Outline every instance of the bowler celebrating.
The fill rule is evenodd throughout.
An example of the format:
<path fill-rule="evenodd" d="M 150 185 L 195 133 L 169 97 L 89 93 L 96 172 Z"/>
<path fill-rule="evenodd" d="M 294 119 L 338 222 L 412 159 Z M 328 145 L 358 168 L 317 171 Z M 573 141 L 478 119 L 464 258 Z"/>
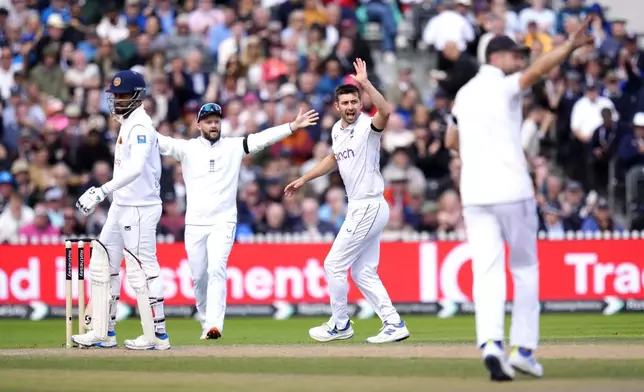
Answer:
<path fill-rule="evenodd" d="M 296 118 L 291 122 L 243 137 L 221 137 L 222 108 L 213 102 L 202 106 L 197 115 L 197 126 L 201 134 L 197 139 L 185 140 L 175 139 L 158 134 L 161 154 L 170 156 L 178 160 L 182 166 L 187 196 L 187 207 L 185 219 L 185 247 L 193 279 L 197 310 L 200 318 L 202 329 L 201 339 L 218 339 L 223 332 L 227 290 L 227 261 L 233 245 L 237 221 L 237 193 L 241 162 L 245 155 L 255 153 L 287 137 L 297 130 L 315 125 L 318 119 L 318 113 L 313 110 L 304 113 L 300 110 Z"/>
<path fill-rule="evenodd" d="M 370 97 L 378 112 L 371 118 L 361 112 L 362 106 L 359 89 L 352 84 L 339 86 L 335 92 L 335 106 L 342 118 L 332 128 L 332 152 L 314 168 L 286 187 L 285 194 L 290 196 L 308 182 L 328 173 L 337 167 L 344 182 L 348 196 L 348 211 L 344 222 L 324 263 L 328 284 L 332 314 L 330 321 L 309 330 L 309 336 L 315 340 L 324 342 L 351 338 L 354 333 L 348 314 L 347 303 L 348 288 L 347 275 L 350 268 L 353 280 L 383 322 L 383 326 L 379 334 L 366 340 L 370 343 L 382 343 L 400 341 L 409 337 L 409 331 L 394 307 L 384 286 L 377 273 L 380 251 L 380 236 L 389 219 L 389 207 L 383 196 L 384 182 L 380 172 L 380 137 L 387 123 L 390 112 L 389 104 L 370 82 L 367 77 L 366 64 L 358 58 L 354 64 L 356 74 L 351 76 Z"/>
<path fill-rule="evenodd" d="M 88 215 L 111 193 L 114 198 L 98 240 L 102 246 L 94 247 L 89 267 L 92 282 L 91 315 L 92 330 L 84 334 L 72 336 L 72 340 L 81 346 L 115 347 L 117 343 L 114 328 L 121 283 L 119 274 L 122 258 L 126 259 L 127 279 L 136 293 L 144 334 L 137 339 L 124 341 L 126 348 L 138 350 L 158 349 L 165 350 L 171 347 L 166 333 L 163 303 L 164 288 L 156 255 L 156 228 L 162 213 L 160 190 L 161 163 L 156 133 L 151 119 L 145 112 L 142 104 L 145 97 L 146 85 L 142 75 L 126 69 L 117 73 L 106 92 L 113 95 L 110 99 L 110 110 L 121 124 L 115 150 L 114 172 L 113 179 L 98 188 L 92 187 L 81 196 L 76 205 L 83 214 Z"/>
<path fill-rule="evenodd" d="M 522 53 L 525 49 L 506 36 L 497 36 L 490 41 L 486 50 L 486 65 L 457 93 L 452 111 L 454 123 L 447 131 L 446 146 L 459 152 L 462 165 L 460 188 L 468 243 L 472 253 L 473 285 L 477 342 L 492 380 L 498 381 L 513 380 L 516 369 L 540 378 L 543 374 L 543 369 L 533 356 L 539 342 L 539 273 L 536 242 L 538 225 L 537 212 L 534 190 L 523 153 L 520 130 L 522 121 L 522 93 L 568 57 L 574 50 L 592 41 L 585 33 L 589 24 L 588 20 L 580 29 L 573 33 L 565 43 L 540 57 L 523 72 L 517 72 L 524 67 Z M 508 362 L 503 351 L 505 302 L 506 298 L 505 240 L 510 248 L 509 264 L 514 283 L 514 296 L 510 342 L 513 349 Z"/>

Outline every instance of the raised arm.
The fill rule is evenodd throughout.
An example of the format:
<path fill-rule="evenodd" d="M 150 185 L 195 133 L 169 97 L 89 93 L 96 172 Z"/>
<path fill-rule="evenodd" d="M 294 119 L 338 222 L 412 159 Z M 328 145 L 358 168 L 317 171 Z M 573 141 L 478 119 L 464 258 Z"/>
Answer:
<path fill-rule="evenodd" d="M 384 97 L 372 84 L 368 79 L 366 63 L 362 59 L 358 58 L 354 63 L 356 74 L 351 76 L 364 90 L 370 97 L 373 104 L 377 110 L 376 114 L 372 117 L 372 125 L 377 131 L 382 132 L 386 126 L 391 112 L 390 106 Z"/>
<path fill-rule="evenodd" d="M 163 135 L 157 132 L 157 136 L 158 140 L 160 153 L 165 156 L 169 156 L 179 161 L 182 161 L 186 148 L 187 140 L 177 139 Z"/>
<path fill-rule="evenodd" d="M 312 169 L 296 180 L 290 183 L 285 189 L 285 194 L 290 197 L 299 189 L 307 183 L 317 178 L 327 174 L 336 168 L 337 168 L 337 161 L 333 152 L 332 151 Z"/>
<path fill-rule="evenodd" d="M 593 43 L 594 37 L 587 33 L 593 17 L 588 17 L 582 25 L 561 45 L 555 48 L 549 52 L 537 58 L 521 75 L 519 79 L 519 84 L 520 90 L 524 90 L 530 87 L 538 81 L 553 68 L 562 63 L 571 55 L 573 51 L 582 46 Z"/>
<path fill-rule="evenodd" d="M 248 135 L 243 140 L 243 149 L 246 154 L 250 154 L 258 152 L 271 145 L 280 141 L 299 129 L 302 129 L 316 124 L 319 118 L 319 114 L 315 110 L 311 110 L 305 113 L 300 109 L 296 118 L 292 122 L 267 129 L 261 132 Z"/>

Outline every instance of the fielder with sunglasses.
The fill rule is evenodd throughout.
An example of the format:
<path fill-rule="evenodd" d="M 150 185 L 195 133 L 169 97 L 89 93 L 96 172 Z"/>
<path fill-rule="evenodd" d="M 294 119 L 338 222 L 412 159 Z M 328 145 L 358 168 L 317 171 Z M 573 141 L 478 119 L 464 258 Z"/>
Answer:
<path fill-rule="evenodd" d="M 237 221 L 237 193 L 241 162 L 245 155 L 255 153 L 287 137 L 296 131 L 316 124 L 320 115 L 313 109 L 305 113 L 301 110 L 292 122 L 267 129 L 263 131 L 243 137 L 221 137 L 222 107 L 211 102 L 202 106 L 197 116 L 197 126 L 201 135 L 197 138 L 185 141 L 157 134 L 161 154 L 177 159 L 182 166 L 187 195 L 187 208 L 185 218 L 185 246 L 193 279 L 197 309 L 202 327 L 201 339 L 218 339 L 223 331 L 226 304 L 227 260 L 233 245 Z"/>

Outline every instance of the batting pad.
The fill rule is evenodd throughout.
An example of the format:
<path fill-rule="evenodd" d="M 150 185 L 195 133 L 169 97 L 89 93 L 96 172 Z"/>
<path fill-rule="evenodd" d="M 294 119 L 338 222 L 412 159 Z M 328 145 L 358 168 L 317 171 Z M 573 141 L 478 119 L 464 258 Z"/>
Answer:
<path fill-rule="evenodd" d="M 109 310 L 110 288 L 110 281 L 109 260 L 107 250 L 100 241 L 92 240 L 92 254 L 89 267 L 92 288 L 91 309 L 91 325 L 97 339 L 103 340 L 107 338 Z"/>
<path fill-rule="evenodd" d="M 156 340 L 155 330 L 152 309 L 150 302 L 150 295 L 147 283 L 147 278 L 140 262 L 129 250 L 124 249 L 123 253 L 126 263 L 126 275 L 130 285 L 136 294 L 137 304 L 140 316 L 144 336 L 151 344 L 155 344 Z"/>

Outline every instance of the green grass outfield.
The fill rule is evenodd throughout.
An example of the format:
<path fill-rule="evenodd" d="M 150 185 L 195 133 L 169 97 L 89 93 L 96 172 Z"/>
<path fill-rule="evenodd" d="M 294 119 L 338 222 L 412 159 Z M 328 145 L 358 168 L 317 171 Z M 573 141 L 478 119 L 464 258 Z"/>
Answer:
<path fill-rule="evenodd" d="M 378 319 L 355 320 L 356 336 L 349 342 L 323 344 L 310 342 L 307 332 L 309 328 L 326 320 L 318 318 L 296 318 L 282 321 L 260 318 L 231 318 L 226 321 L 224 338 L 217 341 L 199 341 L 199 322 L 186 319 L 168 319 L 168 329 L 174 349 L 167 352 L 131 352 L 121 348 L 109 350 L 59 349 L 64 340 L 64 319 L 39 321 L 0 320 L 0 391 L 178 391 L 327 391 L 340 388 L 344 391 L 501 391 L 506 390 L 537 391 L 644 391 L 644 353 L 644 319 L 644 314 L 622 314 L 608 317 L 600 315 L 544 315 L 541 320 L 541 336 L 544 344 L 542 361 L 547 375 L 542 381 L 519 376 L 517 382 L 501 385 L 490 383 L 474 348 L 474 318 L 468 315 L 447 319 L 414 316 L 405 318 L 413 337 L 404 342 L 376 347 L 363 342 L 378 331 L 380 324 Z M 118 341 L 140 335 L 140 322 L 135 318 L 117 324 Z M 463 357 L 455 358 L 448 355 L 432 355 L 448 349 L 466 353 Z M 582 352 L 593 354 L 587 357 L 578 355 Z"/>

